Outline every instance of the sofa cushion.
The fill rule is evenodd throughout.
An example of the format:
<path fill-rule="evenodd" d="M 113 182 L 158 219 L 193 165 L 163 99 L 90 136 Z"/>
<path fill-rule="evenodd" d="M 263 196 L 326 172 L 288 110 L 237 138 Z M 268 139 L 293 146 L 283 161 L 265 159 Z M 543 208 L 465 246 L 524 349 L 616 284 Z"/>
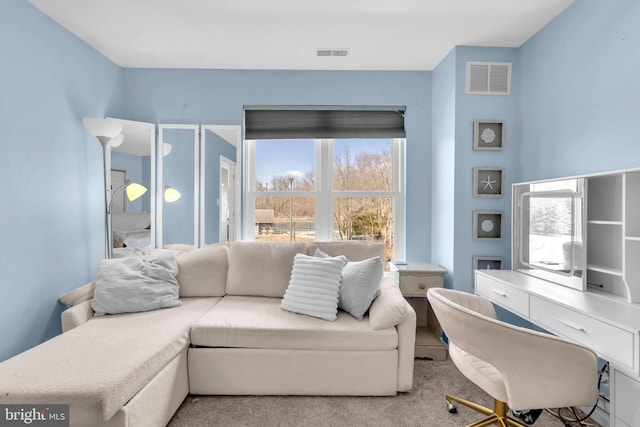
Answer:
<path fill-rule="evenodd" d="M 368 321 L 359 321 L 346 312 L 339 312 L 336 321 L 328 322 L 317 318 L 293 313 L 280 309 L 280 299 L 276 298 L 237 296 L 225 296 L 215 307 L 198 320 L 191 329 L 191 342 L 193 346 L 212 347 L 231 347 L 273 349 L 336 350 L 388 350 L 397 348 L 398 338 L 395 328 L 374 331 L 370 326 Z"/>
<path fill-rule="evenodd" d="M 384 245 L 379 242 L 357 241 L 350 241 L 345 241 L 313 242 L 308 244 L 308 255 L 314 255 L 316 248 L 331 256 L 336 256 L 343 255 L 351 261 L 360 261 L 378 256 L 381 260 L 385 260 Z"/>
<path fill-rule="evenodd" d="M 307 244 L 298 242 L 289 243 L 257 242 L 238 241 L 231 243 L 229 253 L 229 267 L 226 286 L 226 295 L 246 295 L 276 297 L 283 297 L 289 282 L 294 258 L 297 253 L 307 254 Z"/>
<path fill-rule="evenodd" d="M 282 300 L 281 307 L 285 310 L 316 317 L 331 321 L 336 320 L 343 267 L 346 261 L 345 257 L 325 257 L 321 258 L 313 257 L 302 254 L 296 254 L 288 287 Z"/>
<path fill-rule="evenodd" d="M 179 293 L 181 298 L 188 297 L 224 296 L 225 293 L 229 251 L 226 245 L 217 244 L 190 251 L 182 252 L 176 255 L 178 266 L 178 270 L 177 279 L 180 286 Z"/>
<path fill-rule="evenodd" d="M 32 403 L 69 404 L 89 418 L 108 420 L 189 344 L 188 332 L 192 324 L 218 302 L 220 298 L 202 298 L 198 299 L 183 299 L 182 306 L 147 312 L 95 317 L 86 323 L 26 351 L 0 364 L 0 403 Z"/>

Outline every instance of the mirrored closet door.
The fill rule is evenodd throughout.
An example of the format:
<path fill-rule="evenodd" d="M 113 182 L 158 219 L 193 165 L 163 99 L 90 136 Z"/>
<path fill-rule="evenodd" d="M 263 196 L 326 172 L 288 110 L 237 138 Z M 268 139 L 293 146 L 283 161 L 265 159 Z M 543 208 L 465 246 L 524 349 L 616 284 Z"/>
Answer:
<path fill-rule="evenodd" d="M 158 161 L 158 247 L 165 247 L 178 244 L 200 247 L 220 242 L 238 240 L 239 234 L 240 190 L 236 162 L 240 155 L 241 127 L 234 125 L 187 125 L 167 124 L 159 126 Z"/>
<path fill-rule="evenodd" d="M 111 173 L 107 175 L 107 196 L 111 209 L 111 228 L 114 254 L 129 251 L 135 249 L 154 248 L 156 243 L 156 195 L 155 124 L 114 118 L 109 118 L 123 123 L 124 139 L 122 143 L 110 149 L 107 161 Z M 138 184 L 147 189 L 142 195 L 132 201 L 127 198 L 125 189 L 128 184 Z"/>
<path fill-rule="evenodd" d="M 159 224 L 157 246 L 162 247 L 178 244 L 183 244 L 198 247 L 198 234 L 197 225 L 198 221 L 199 185 L 198 173 L 199 169 L 199 152 L 198 145 L 199 125 L 168 124 L 159 126 L 158 161 L 158 220 Z"/>
<path fill-rule="evenodd" d="M 237 218 L 239 214 L 239 206 L 240 198 L 238 194 L 239 182 L 236 178 L 236 168 L 241 136 L 240 126 L 228 125 L 202 125 L 201 129 L 200 180 L 200 245 L 204 246 L 215 243 L 237 240 L 238 236 Z"/>

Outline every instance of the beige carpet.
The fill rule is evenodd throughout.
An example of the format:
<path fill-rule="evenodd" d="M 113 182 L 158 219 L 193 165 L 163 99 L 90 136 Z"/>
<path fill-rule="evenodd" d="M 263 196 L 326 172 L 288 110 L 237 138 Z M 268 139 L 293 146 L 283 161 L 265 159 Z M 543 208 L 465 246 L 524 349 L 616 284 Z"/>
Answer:
<path fill-rule="evenodd" d="M 461 427 L 481 419 L 482 415 L 459 405 L 457 414 L 448 414 L 443 395 L 448 392 L 486 406 L 491 406 L 491 399 L 459 373 L 451 361 L 439 362 L 422 359 L 415 359 L 414 391 L 391 397 L 348 397 L 292 396 L 188 396 L 170 422 L 170 427 L 235 426 L 413 426 Z M 544 411 L 533 427 L 564 427 L 563 423 Z"/>

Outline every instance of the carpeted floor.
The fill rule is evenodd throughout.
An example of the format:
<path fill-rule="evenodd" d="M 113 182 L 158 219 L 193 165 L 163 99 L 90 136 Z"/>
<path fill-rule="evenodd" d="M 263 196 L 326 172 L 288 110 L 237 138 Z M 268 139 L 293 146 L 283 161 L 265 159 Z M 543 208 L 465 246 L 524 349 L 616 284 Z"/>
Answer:
<path fill-rule="evenodd" d="M 482 419 L 482 415 L 458 404 L 457 414 L 448 413 L 443 397 L 447 392 L 489 407 L 493 402 L 484 392 L 460 374 L 451 361 L 439 362 L 422 359 L 415 359 L 414 391 L 391 397 L 334 397 L 312 396 L 188 396 L 170 422 L 169 427 L 236 426 L 333 426 L 415 426 L 460 427 Z M 545 411 L 535 423 L 533 427 L 564 427 L 563 423 Z"/>

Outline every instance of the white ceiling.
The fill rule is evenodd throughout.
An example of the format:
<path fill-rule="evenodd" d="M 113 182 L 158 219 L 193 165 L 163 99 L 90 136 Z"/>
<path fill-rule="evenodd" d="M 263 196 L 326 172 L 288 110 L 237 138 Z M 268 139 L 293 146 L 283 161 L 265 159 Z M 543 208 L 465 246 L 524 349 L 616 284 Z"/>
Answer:
<path fill-rule="evenodd" d="M 119 65 L 125 67 L 241 69 L 376 70 L 432 70 L 457 45 L 475 46 L 519 47 L 575 0 L 145 0 L 28 0 L 35 6 Z M 316 48 L 349 48 L 349 55 L 345 57 L 316 57 Z"/>

